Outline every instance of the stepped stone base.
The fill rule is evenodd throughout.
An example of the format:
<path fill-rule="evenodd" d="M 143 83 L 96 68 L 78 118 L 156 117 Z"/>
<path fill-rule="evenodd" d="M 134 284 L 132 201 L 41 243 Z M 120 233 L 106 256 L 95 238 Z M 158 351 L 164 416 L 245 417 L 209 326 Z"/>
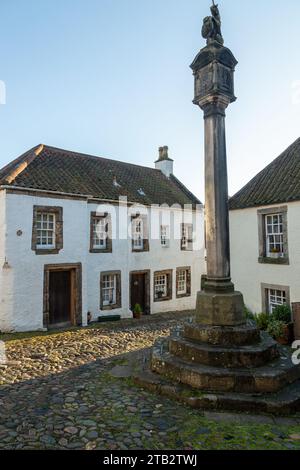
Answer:
<path fill-rule="evenodd" d="M 289 356 L 283 349 L 281 355 L 275 361 L 259 367 L 245 368 L 241 368 L 225 367 L 221 364 L 218 366 L 195 363 L 172 354 L 169 348 L 170 339 L 164 340 L 160 340 L 156 342 L 152 351 L 151 367 L 152 371 L 178 383 L 186 384 L 195 389 L 216 392 L 261 393 L 273 393 L 277 392 L 287 385 L 300 378 L 300 367 L 293 365 Z M 220 361 L 220 354 L 216 353 L 215 360 Z"/>
<path fill-rule="evenodd" d="M 216 367 L 227 366 L 229 368 L 237 368 L 241 367 L 250 368 L 261 366 L 278 358 L 279 354 L 276 342 L 272 340 L 269 336 L 265 336 L 260 344 L 241 346 L 235 348 L 231 348 L 222 346 L 218 346 L 202 343 L 192 343 L 186 339 L 178 338 L 171 338 L 169 342 L 169 352 L 175 356 L 183 359 L 193 364 L 198 363 L 204 365 Z"/>
<path fill-rule="evenodd" d="M 200 392 L 189 387 L 166 379 L 152 372 L 148 369 L 147 371 L 141 370 L 135 374 L 134 380 L 137 385 L 143 388 L 178 401 L 195 409 L 215 411 L 229 411 L 253 413 L 267 413 L 285 416 L 300 412 L 300 380 L 286 387 L 276 394 L 249 394 Z"/>
<path fill-rule="evenodd" d="M 197 316 L 194 321 L 185 324 L 181 330 L 177 330 L 172 336 L 157 341 L 152 350 L 148 372 L 139 374 L 136 381 L 161 393 L 169 394 L 181 400 L 188 397 L 190 404 L 195 407 L 209 409 L 244 410 L 259 411 L 280 411 L 284 413 L 289 410 L 300 409 L 300 367 L 292 363 L 290 350 L 278 345 L 269 335 L 260 332 L 254 324 L 250 322 L 239 325 L 225 326 L 201 325 Z"/>

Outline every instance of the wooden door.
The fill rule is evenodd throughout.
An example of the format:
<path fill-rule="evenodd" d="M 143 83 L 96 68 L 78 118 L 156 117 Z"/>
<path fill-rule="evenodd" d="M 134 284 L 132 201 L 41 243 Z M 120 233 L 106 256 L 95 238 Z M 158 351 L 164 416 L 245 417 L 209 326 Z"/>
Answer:
<path fill-rule="evenodd" d="M 49 276 L 49 321 L 50 325 L 54 325 L 65 324 L 71 323 L 71 271 L 50 271 Z"/>
<path fill-rule="evenodd" d="M 132 274 L 131 281 L 131 309 L 133 309 L 137 303 L 141 306 L 143 312 L 145 313 L 146 309 L 146 274 L 142 273 L 135 273 L 137 274 Z"/>

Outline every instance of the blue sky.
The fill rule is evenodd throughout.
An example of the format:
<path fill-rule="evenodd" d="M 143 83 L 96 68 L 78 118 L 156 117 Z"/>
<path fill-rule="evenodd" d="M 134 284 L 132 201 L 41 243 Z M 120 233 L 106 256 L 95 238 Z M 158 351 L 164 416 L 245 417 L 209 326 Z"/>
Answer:
<path fill-rule="evenodd" d="M 0 167 L 33 146 L 42 143 L 144 165 L 152 166 L 160 145 L 170 145 L 170 155 L 175 161 L 175 173 L 194 193 L 203 198 L 204 175 L 203 160 L 203 127 L 202 112 L 192 104 L 193 92 L 193 77 L 189 66 L 197 52 L 206 44 L 201 35 L 202 19 L 209 14 L 210 0 L 0 0 L 0 78 L 6 85 L 6 104 L 0 106 Z M 227 114 L 227 136 L 229 179 L 229 186 L 231 195 L 296 139 L 300 136 L 300 81 L 299 30 L 300 0 L 224 0 L 219 2 L 222 17 L 225 45 L 231 48 L 239 62 L 236 71 L 236 94 L 239 100 L 229 108 Z"/>

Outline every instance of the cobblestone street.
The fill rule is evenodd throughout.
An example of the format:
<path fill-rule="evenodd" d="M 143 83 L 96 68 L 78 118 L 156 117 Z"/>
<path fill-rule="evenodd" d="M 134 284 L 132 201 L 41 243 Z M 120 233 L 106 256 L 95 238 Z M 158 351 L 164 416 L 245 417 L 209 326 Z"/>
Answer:
<path fill-rule="evenodd" d="M 188 313 L 178 314 L 167 314 L 138 321 L 125 321 L 119 324 L 99 325 L 89 328 L 57 333 L 36 335 L 26 338 L 5 336 L 9 364 L 0 368 L 0 449 L 7 449 L 215 449 L 300 449 L 300 417 L 279 418 L 209 413 L 202 413 L 182 406 L 175 402 L 152 394 L 134 386 L 130 378 L 115 378 L 111 373 L 117 366 L 129 364 L 134 357 L 142 360 L 146 350 L 157 337 L 168 335 L 171 329 L 188 317 Z"/>

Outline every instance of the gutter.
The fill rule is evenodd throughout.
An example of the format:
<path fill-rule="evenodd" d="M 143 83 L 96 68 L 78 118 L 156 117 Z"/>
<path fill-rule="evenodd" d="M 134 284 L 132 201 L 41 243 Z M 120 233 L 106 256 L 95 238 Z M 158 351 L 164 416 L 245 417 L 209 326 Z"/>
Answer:
<path fill-rule="evenodd" d="M 68 197 L 72 197 L 78 199 L 83 199 L 90 203 L 110 203 L 114 204 L 119 203 L 125 205 L 125 201 L 112 199 L 105 199 L 95 198 L 94 196 L 90 195 L 60 192 L 55 191 L 38 189 L 34 188 L 28 188 L 10 185 L 0 185 L 0 190 L 13 190 L 23 192 L 27 192 L 40 193 L 52 195 Z M 154 206 L 158 209 L 160 206 L 156 204 L 151 205 L 134 202 L 126 201 L 126 205 L 134 205 L 138 206 L 139 205 L 152 208 L 150 207 Z M 185 209 L 182 208 L 170 206 L 169 209 L 181 211 Z M 204 208 L 203 204 L 198 204 L 202 209 Z M 192 212 L 196 212 L 196 209 L 192 208 Z M 161 208 L 164 209 L 164 207 Z"/>

